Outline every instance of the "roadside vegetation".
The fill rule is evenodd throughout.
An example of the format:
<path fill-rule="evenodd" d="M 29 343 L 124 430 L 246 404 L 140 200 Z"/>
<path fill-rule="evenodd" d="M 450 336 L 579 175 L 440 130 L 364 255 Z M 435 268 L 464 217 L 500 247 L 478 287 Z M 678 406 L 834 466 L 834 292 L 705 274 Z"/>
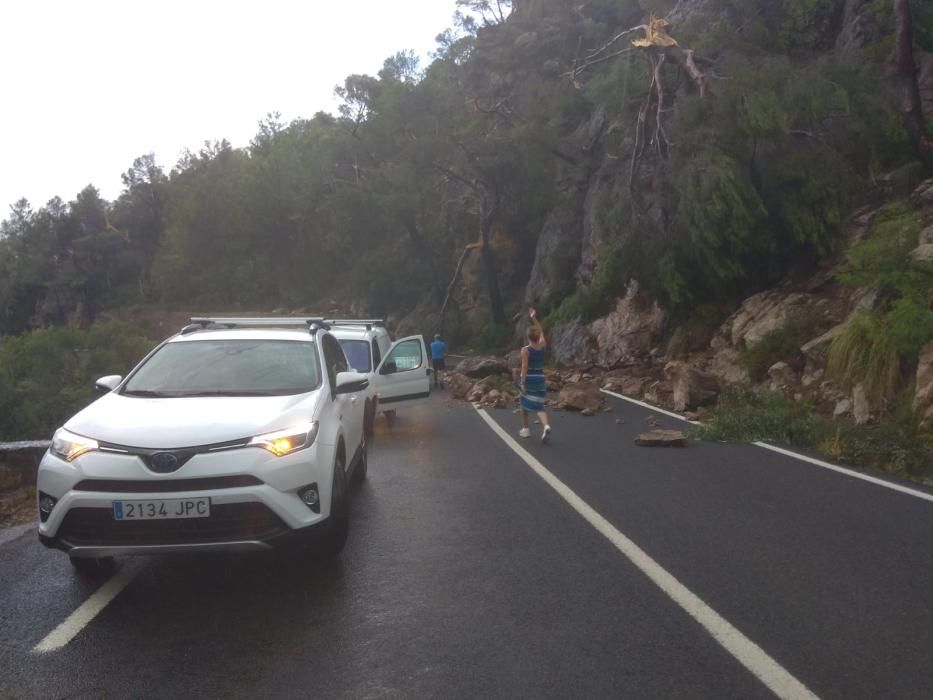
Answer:
<path fill-rule="evenodd" d="M 739 442 L 765 441 L 781 446 L 789 446 L 817 452 L 829 459 L 841 463 L 878 469 L 890 474 L 908 478 L 928 478 L 933 476 L 933 436 L 919 430 L 907 404 L 902 403 L 876 426 L 856 426 L 848 423 L 831 421 L 817 414 L 813 406 L 805 401 L 795 401 L 775 392 L 759 391 L 746 387 L 732 387 L 723 394 L 711 418 L 691 430 L 692 436 L 700 440 Z"/>
<path fill-rule="evenodd" d="M 34 330 L 19 336 L 0 339 L 0 441 L 49 439 L 53 430 L 96 397 L 94 383 L 97 378 L 109 374 L 123 374 L 135 365 L 152 348 L 152 342 L 127 325 L 115 322 L 100 322 L 85 330 L 61 327 Z"/>

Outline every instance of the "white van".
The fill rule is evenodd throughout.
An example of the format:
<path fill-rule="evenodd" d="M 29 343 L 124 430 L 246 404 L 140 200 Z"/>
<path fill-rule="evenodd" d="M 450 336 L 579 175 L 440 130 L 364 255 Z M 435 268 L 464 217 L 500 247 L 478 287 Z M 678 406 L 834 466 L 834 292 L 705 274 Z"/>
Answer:
<path fill-rule="evenodd" d="M 369 385 L 363 394 L 366 398 L 365 413 L 365 428 L 367 436 L 372 435 L 376 413 L 382 411 L 390 422 L 395 418 L 395 408 L 430 395 L 430 368 L 423 336 L 411 336 L 392 342 L 382 319 L 328 319 L 327 323 L 331 333 L 341 345 L 352 370 L 369 377 Z"/>

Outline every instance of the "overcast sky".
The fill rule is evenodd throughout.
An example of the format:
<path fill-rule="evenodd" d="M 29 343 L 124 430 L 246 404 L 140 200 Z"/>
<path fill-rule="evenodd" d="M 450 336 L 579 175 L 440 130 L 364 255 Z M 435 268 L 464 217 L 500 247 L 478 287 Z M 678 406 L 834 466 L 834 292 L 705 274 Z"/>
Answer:
<path fill-rule="evenodd" d="M 406 48 L 425 55 L 435 47 L 434 37 L 452 24 L 455 0 L 249 0 L 157 0 L 7 0 L 0 3 L 0 81 L 3 96 L 0 111 L 0 218 L 7 218 L 11 203 L 25 196 L 36 209 L 56 194 L 68 202 L 87 184 L 95 185 L 106 199 L 115 199 L 122 187 L 120 176 L 138 155 L 153 152 L 166 171 L 174 165 L 185 148 L 198 149 L 205 140 L 229 139 L 235 147 L 247 145 L 260 119 L 274 110 L 286 121 L 336 109 L 332 89 L 351 73 L 376 74 L 386 57 Z"/>

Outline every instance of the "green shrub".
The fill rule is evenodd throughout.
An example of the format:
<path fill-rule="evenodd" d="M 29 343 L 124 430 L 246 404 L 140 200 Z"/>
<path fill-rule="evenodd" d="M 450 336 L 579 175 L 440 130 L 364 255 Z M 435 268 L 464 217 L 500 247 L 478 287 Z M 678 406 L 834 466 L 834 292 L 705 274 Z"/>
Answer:
<path fill-rule="evenodd" d="M 862 312 L 855 315 L 832 344 L 828 357 L 828 369 L 831 377 L 848 389 L 861 382 L 868 396 L 877 402 L 892 398 L 896 392 L 902 375 L 902 363 L 895 341 L 882 316 L 874 312 Z"/>
<path fill-rule="evenodd" d="M 773 392 L 756 392 L 747 388 L 731 388 L 723 394 L 711 420 L 691 430 L 691 435 L 697 439 L 716 441 L 765 441 L 817 450 L 831 460 L 853 465 L 873 468 L 906 477 L 916 477 L 928 472 L 933 457 L 930 436 L 918 431 L 909 410 L 902 416 L 891 415 L 889 421 L 877 426 L 857 426 L 850 424 L 834 424 L 816 414 L 809 403 L 794 401 Z M 909 395 L 904 392 L 905 406 L 909 406 Z"/>
<path fill-rule="evenodd" d="M 834 461 L 873 468 L 901 476 L 918 476 L 927 471 L 932 457 L 928 438 L 896 423 L 870 427 L 846 425 L 838 427 L 835 432 L 821 440 L 817 447 L 819 451 Z"/>
<path fill-rule="evenodd" d="M 764 335 L 755 345 L 742 351 L 739 357 L 739 362 L 748 372 L 753 381 L 759 382 L 765 379 L 771 366 L 780 361 L 789 361 L 800 354 L 800 348 L 809 341 L 819 336 L 828 329 L 829 323 L 822 312 L 813 308 L 803 308 L 789 315 L 782 327 Z"/>
<path fill-rule="evenodd" d="M 94 397 L 94 380 L 106 374 L 124 374 L 149 351 L 152 344 L 127 325 L 116 322 L 96 323 L 87 330 L 57 327 L 37 330 L 19 336 L 3 338 L 0 344 L 0 440 L 40 439 L 48 437 L 66 419 L 89 403 Z"/>
<path fill-rule="evenodd" d="M 774 392 L 759 392 L 746 387 L 729 387 L 721 396 L 712 419 L 703 425 L 694 428 L 692 434 L 699 439 L 717 441 L 745 441 L 750 442 L 766 440 L 784 444 L 806 447 L 814 446 L 826 434 L 827 426 L 815 413 L 810 403 L 794 401 Z"/>

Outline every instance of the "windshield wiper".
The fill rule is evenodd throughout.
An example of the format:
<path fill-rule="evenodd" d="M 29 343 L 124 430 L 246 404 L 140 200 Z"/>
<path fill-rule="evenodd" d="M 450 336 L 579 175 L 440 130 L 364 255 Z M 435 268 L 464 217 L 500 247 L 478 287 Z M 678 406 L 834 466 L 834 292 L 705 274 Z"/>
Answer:
<path fill-rule="evenodd" d="M 125 390 L 120 394 L 127 396 L 139 397 L 154 398 L 168 397 L 173 395 L 168 393 L 150 390 Z"/>
<path fill-rule="evenodd" d="M 281 395 L 275 392 L 243 390 L 212 390 L 210 391 L 184 392 L 175 395 L 179 397 L 251 397 L 274 396 Z"/>

